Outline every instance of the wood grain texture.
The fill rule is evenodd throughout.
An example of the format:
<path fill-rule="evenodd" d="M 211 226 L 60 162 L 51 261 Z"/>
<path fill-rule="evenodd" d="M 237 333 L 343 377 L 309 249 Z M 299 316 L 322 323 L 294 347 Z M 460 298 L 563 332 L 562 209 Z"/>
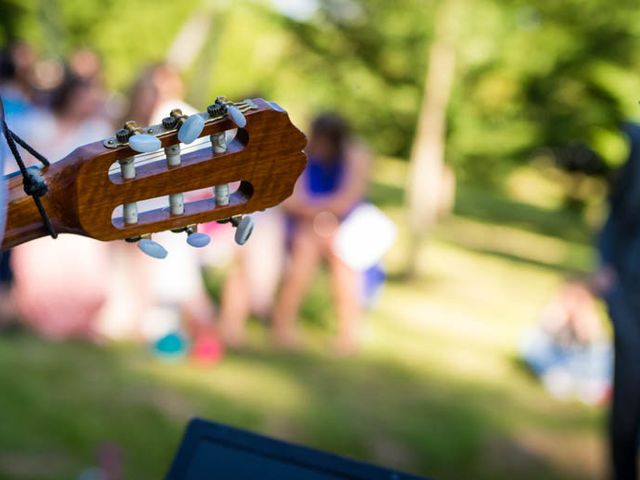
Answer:
<path fill-rule="evenodd" d="M 208 222 L 273 207 L 291 195 L 296 181 L 306 165 L 306 158 L 303 152 L 306 142 L 304 135 L 292 124 L 287 114 L 275 110 L 263 99 L 254 99 L 257 109 L 246 112 L 247 126 L 239 131 L 226 153 L 216 154 L 209 148 L 183 154 L 181 166 L 168 167 L 164 159 L 138 167 L 136 179 L 124 180 L 118 175 L 109 176 L 108 170 L 115 161 L 132 156 L 134 152 L 127 145 L 108 150 L 100 141 L 77 149 L 62 160 L 42 169 L 42 174 L 49 187 L 49 192 L 41 199 L 58 233 L 73 233 L 107 241 L 184 227 L 191 224 Z M 141 213 L 138 224 L 130 225 L 112 221 L 112 212 L 118 205 L 242 180 L 240 188 L 234 193 L 228 206 L 216 206 L 212 200 L 202 200 L 186 204 L 185 214 L 172 217 L 167 208 Z M 9 200 L 7 222 L 2 250 L 48 234 L 33 201 L 22 190 L 22 179 L 19 175 L 8 180 Z M 236 128 L 228 119 L 207 121 L 201 137 Z M 159 135 L 163 147 L 178 143 L 176 130 Z"/>

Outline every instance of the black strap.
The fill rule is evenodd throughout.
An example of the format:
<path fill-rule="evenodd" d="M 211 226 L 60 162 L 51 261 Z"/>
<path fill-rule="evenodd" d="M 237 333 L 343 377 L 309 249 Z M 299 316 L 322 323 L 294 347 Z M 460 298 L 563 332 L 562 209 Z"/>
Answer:
<path fill-rule="evenodd" d="M 38 170 L 30 169 L 26 167 L 18 149 L 16 143 L 21 146 L 38 160 L 46 167 L 51 163 L 48 160 L 24 141 L 20 137 L 10 130 L 6 122 L 3 102 L 0 96 L 0 120 L 2 124 L 2 130 L 10 150 L 18 166 L 23 179 L 23 184 L 25 193 L 33 198 L 40 215 L 49 234 L 52 238 L 57 238 L 57 233 L 42 203 L 41 199 L 48 191 L 48 186 Z"/>

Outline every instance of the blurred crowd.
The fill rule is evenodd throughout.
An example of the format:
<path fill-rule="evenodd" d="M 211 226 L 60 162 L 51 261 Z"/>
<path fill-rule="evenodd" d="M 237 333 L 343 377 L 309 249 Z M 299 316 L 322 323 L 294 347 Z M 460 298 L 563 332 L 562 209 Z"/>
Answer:
<path fill-rule="evenodd" d="M 328 112 L 319 114 L 310 125 L 307 150 L 309 162 L 291 198 L 281 206 L 255 215 L 257 226 L 250 241 L 242 247 L 234 245 L 231 225 L 214 223 L 200 227 L 214 239 L 206 248 L 194 249 L 185 242 L 185 236 L 169 232 L 153 236 L 170 251 L 166 260 L 148 258 L 133 245 L 123 242 L 106 243 L 74 235 L 61 235 L 58 239 L 44 238 L 15 247 L 1 259 L 0 320 L 5 326 L 17 322 L 48 338 L 123 339 L 148 342 L 157 354 L 171 358 L 188 354 L 203 362 L 219 361 L 226 346 L 241 347 L 246 341 L 246 320 L 252 315 L 268 322 L 274 344 L 292 350 L 302 344 L 297 323 L 301 305 L 322 260 L 328 267 L 336 321 L 335 353 L 351 354 L 360 342 L 362 312 L 385 278 L 378 262 L 394 236 L 393 226 L 376 208 L 364 201 L 371 155 L 352 133 L 347 122 L 337 113 Z M 87 48 L 71 53 L 66 61 L 40 59 L 29 45 L 21 43 L 8 46 L 0 54 L 0 90 L 9 127 L 53 162 L 61 160 L 75 148 L 111 136 L 127 120 L 134 120 L 140 125 L 156 124 L 175 107 L 190 115 L 198 110 L 184 102 L 184 85 L 181 76 L 172 66 L 161 62 L 145 67 L 132 85 L 128 99 L 109 93 L 105 87 L 100 56 Z M 212 267 L 227 272 L 215 303 L 203 274 Z M 362 225 L 377 229 L 379 241 L 357 237 Z M 17 169 L 3 141 L 2 152 L 8 174 Z"/>

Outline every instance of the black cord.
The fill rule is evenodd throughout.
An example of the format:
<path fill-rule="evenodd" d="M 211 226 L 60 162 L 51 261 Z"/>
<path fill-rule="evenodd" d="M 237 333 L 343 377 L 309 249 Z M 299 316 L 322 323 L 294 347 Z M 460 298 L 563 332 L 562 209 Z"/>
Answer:
<path fill-rule="evenodd" d="M 49 166 L 50 162 L 41 154 L 23 140 L 16 134 L 12 131 L 9 132 L 13 138 L 13 140 L 21 146 L 45 166 Z"/>
<path fill-rule="evenodd" d="M 51 163 L 43 156 L 29 145 L 17 135 L 10 130 L 6 122 L 3 103 L 0 96 L 0 120 L 2 124 L 2 129 L 9 148 L 20 170 L 23 180 L 23 184 L 25 193 L 33 198 L 39 213 L 50 236 L 55 239 L 58 235 L 45 209 L 41 199 L 48 191 L 48 187 L 44 179 L 37 170 L 27 169 L 17 147 L 16 142 L 37 159 L 46 167 Z"/>

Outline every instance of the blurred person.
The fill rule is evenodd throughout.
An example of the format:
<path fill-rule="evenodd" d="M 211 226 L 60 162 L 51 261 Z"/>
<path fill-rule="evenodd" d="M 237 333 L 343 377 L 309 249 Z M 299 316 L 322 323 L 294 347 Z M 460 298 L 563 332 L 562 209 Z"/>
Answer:
<path fill-rule="evenodd" d="M 184 85 L 181 77 L 177 70 L 168 64 L 160 62 L 151 65 L 144 69 L 135 82 L 130 93 L 131 102 L 125 120 L 134 120 L 142 125 L 161 121 L 161 119 L 167 116 L 172 109 L 179 108 L 187 115 L 197 113 L 196 109 L 184 101 Z"/>
<path fill-rule="evenodd" d="M 640 124 L 627 124 L 624 128 L 630 139 L 630 154 L 612 186 L 609 199 L 610 211 L 599 238 L 600 268 L 595 277 L 594 282 L 605 300 L 613 323 L 615 359 L 614 364 L 614 386 L 609 428 L 613 478 L 617 480 L 638 479 L 638 444 L 640 432 L 640 203 Z"/>
<path fill-rule="evenodd" d="M 96 52 L 88 48 L 80 48 L 80 49 L 73 51 L 69 57 L 69 68 L 77 77 L 90 81 L 94 81 L 102 85 L 103 79 L 102 61 Z"/>
<path fill-rule="evenodd" d="M 361 310 L 360 294 L 362 277 L 360 273 L 336 253 L 333 244 L 342 223 L 364 198 L 369 174 L 370 153 L 352 137 L 349 126 L 342 117 L 334 113 L 325 113 L 316 117 L 312 124 L 306 151 L 308 158 L 307 168 L 298 181 L 292 197 L 283 203 L 291 223 L 291 245 L 290 260 L 273 313 L 273 336 L 276 343 L 286 348 L 291 348 L 297 345 L 296 321 L 303 298 L 309 287 L 321 259 L 326 259 L 329 265 L 331 278 L 331 288 L 337 316 L 337 337 L 335 345 L 337 353 L 347 354 L 353 351 L 357 343 Z"/>
<path fill-rule="evenodd" d="M 600 404 L 606 401 L 609 396 L 612 353 L 600 321 L 593 295 L 587 283 L 578 279 L 567 281 L 541 312 L 539 323 L 526 334 L 521 349 L 522 358 L 527 364 L 541 379 L 547 391 L 555 397 L 564 398 L 575 395 L 586 404 Z"/>
<path fill-rule="evenodd" d="M 35 52 L 29 44 L 22 42 L 18 42 L 9 45 L 0 51 L 0 95 L 2 95 L 7 120 L 15 122 L 14 116 L 19 116 L 28 112 L 33 108 L 33 103 L 32 98 L 34 89 L 31 80 L 32 70 L 36 60 Z"/>
<path fill-rule="evenodd" d="M 279 206 L 263 211 L 252 214 L 256 221 L 256 227 L 249 241 L 243 246 L 232 244 L 227 259 L 230 263 L 222 290 L 220 306 L 220 319 L 221 333 L 226 344 L 236 348 L 244 346 L 246 323 L 251 312 L 262 319 L 267 319 L 272 311 L 277 288 L 280 281 L 285 257 L 285 219 Z M 229 234 L 228 243 L 233 242 Z"/>
<path fill-rule="evenodd" d="M 216 238 L 226 234 L 226 250 L 216 257 L 207 259 L 207 264 L 221 267 L 221 257 L 227 264 L 225 279 L 221 293 L 219 319 L 222 335 L 226 345 L 236 348 L 242 347 L 246 340 L 246 323 L 251 313 L 263 320 L 267 320 L 272 312 L 285 261 L 286 221 L 282 208 L 278 205 L 261 212 L 251 214 L 257 224 L 249 241 L 243 246 L 236 245 L 232 238 L 233 230 L 226 225 L 217 233 Z M 265 96 L 261 92 L 255 91 L 247 94 L 243 98 L 260 98 Z"/>
<path fill-rule="evenodd" d="M 190 349 L 196 360 L 207 362 L 217 361 L 221 357 L 222 349 L 214 326 L 215 310 L 204 286 L 201 270 L 200 252 L 187 244 L 185 235 L 171 232 L 164 232 L 153 236 L 170 252 L 167 258 L 160 261 L 145 256 L 136 249 L 128 249 L 126 254 L 138 267 L 130 275 L 136 285 L 149 285 L 149 298 L 142 300 L 139 310 L 144 311 L 140 331 L 154 343 L 155 350 L 159 355 L 172 356 L 185 354 L 188 346 L 185 333 L 194 338 Z M 158 63 L 145 68 L 135 83 L 131 91 L 130 107 L 125 120 L 134 120 L 142 126 L 158 123 L 173 109 L 180 108 L 184 114 L 190 115 L 198 111 L 183 101 L 184 85 L 178 72 L 168 64 Z M 149 208 L 166 207 L 166 198 L 162 198 Z"/>
<path fill-rule="evenodd" d="M 76 235 L 61 235 L 58 239 L 42 238 L 13 248 L 12 265 L 15 276 L 15 283 L 12 294 L 22 318 L 34 331 L 53 339 L 72 337 L 95 338 L 94 320 L 106 301 L 107 291 L 105 279 L 108 275 L 109 267 L 108 244 Z M 95 113 L 102 93 L 95 85 L 80 78 L 67 71 L 65 79 L 52 96 L 52 113 L 47 121 L 37 125 L 38 130 L 31 140 L 31 144 L 52 162 L 58 161 L 78 146 L 104 138 L 112 133 L 112 127 Z"/>

